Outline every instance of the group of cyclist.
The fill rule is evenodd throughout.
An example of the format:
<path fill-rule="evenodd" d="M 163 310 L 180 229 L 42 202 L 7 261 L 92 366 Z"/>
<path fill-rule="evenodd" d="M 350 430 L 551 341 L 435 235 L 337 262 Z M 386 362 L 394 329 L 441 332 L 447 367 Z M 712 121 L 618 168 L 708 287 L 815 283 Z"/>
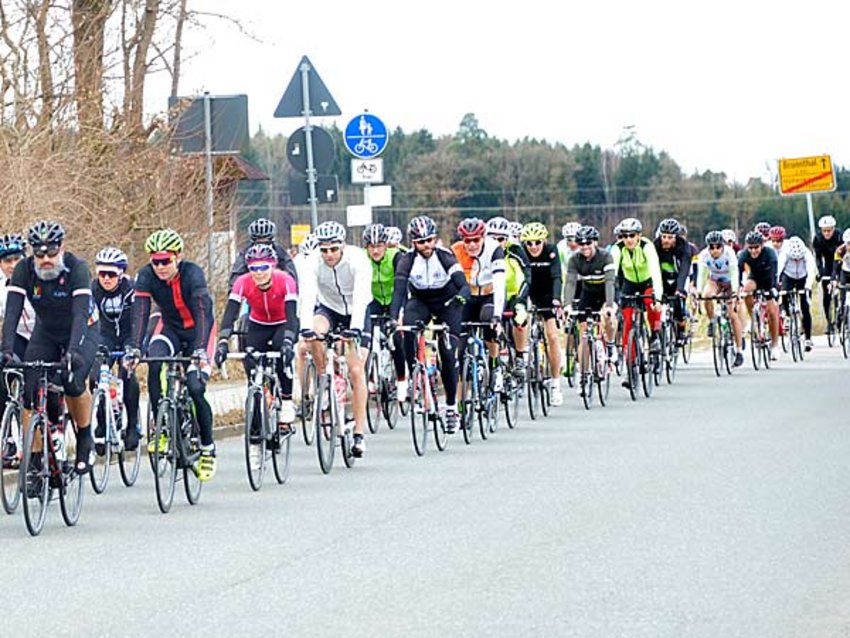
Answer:
<path fill-rule="evenodd" d="M 812 252 L 800 237 L 786 238 L 785 228 L 759 222 L 738 247 L 736 233 L 729 229 L 709 231 L 702 251 L 688 241 L 685 227 L 674 218 L 662 219 L 653 237 L 646 237 L 640 220 L 628 217 L 615 226 L 615 241 L 604 248 L 597 227 L 568 222 L 557 245 L 542 222 L 519 224 L 503 217 L 463 219 L 456 228 L 457 242 L 443 246 L 435 219 L 417 215 L 407 224 L 408 249 L 400 229 L 371 223 L 362 233 L 363 249 L 350 242 L 346 227 L 334 221 L 320 223 L 302 243 L 294 260 L 278 241 L 276 225 L 260 218 L 249 225 L 250 245 L 239 253 L 230 276 L 230 293 L 216 332 L 212 299 L 203 269 L 184 257 L 184 239 L 172 229 L 156 230 L 144 242 L 149 261 L 130 278 L 127 255 L 117 247 L 105 247 L 95 255 L 93 281 L 87 264 L 66 249 L 65 229 L 56 221 L 39 221 L 23 236 L 11 233 L 0 237 L 0 311 L 4 316 L 0 362 L 61 360 L 67 364 L 60 380 L 78 433 L 74 471 L 86 474 L 103 444 L 103 432 L 90 429 L 92 371 L 99 347 L 119 359 L 129 422 L 122 441 L 127 449 L 137 449 L 142 428 L 138 418 L 139 386 L 134 371 L 144 355 L 150 358 L 147 385 L 154 410 L 162 393 L 160 378 L 163 357 L 191 357 L 186 376 L 200 431 L 200 456 L 194 470 L 201 481 L 210 480 L 217 472 L 212 411 L 205 395 L 212 360 L 220 367 L 227 357 L 235 324 L 247 308 L 243 345 L 262 351 L 279 350 L 276 368 L 283 394 L 278 427 L 288 432 L 296 418 L 292 387 L 305 353 L 310 351 L 318 369 L 324 369 L 324 337 L 333 331 L 342 337 L 349 376 L 354 424 L 352 455 L 364 455 L 367 391 L 365 364 L 374 318 L 380 320 L 392 341 L 399 402 L 408 399 L 407 376 L 415 361 L 414 333 L 393 328 L 438 322 L 447 326 L 448 338 L 439 340 L 440 371 L 445 397 L 445 426 L 450 434 L 458 429 L 458 360 L 470 326 L 480 325 L 499 391 L 499 337 L 511 338 L 517 354 L 514 375 L 525 375 L 528 365 L 529 324 L 532 312 L 543 328 L 549 367 L 548 394 L 553 407 L 563 403 L 561 379 L 565 366 L 563 318 L 577 314 L 582 331 L 587 313 L 599 313 L 608 356 L 613 357 L 621 317 L 624 339 L 632 322 L 634 307 L 620 302 L 631 297 L 646 305 L 651 349 L 658 349 L 662 304 L 667 304 L 684 340 L 688 295 L 701 296 L 707 316 L 714 316 L 717 302 L 727 304 L 735 341 L 735 367 L 744 364 L 745 307 L 751 311 L 755 291 L 766 292 L 772 354 L 776 358 L 780 291 L 800 290 L 806 351 L 812 349 L 810 294 L 816 279 L 823 283 L 825 311 L 831 287 L 850 279 L 850 231 L 840 232 L 832 215 L 820 218 Z M 35 402 L 36 374 L 25 372 L 24 425 Z M 3 462 L 6 467 L 21 455 L 13 441 L 3 441 Z M 160 450 L 167 442 L 149 440 L 148 451 Z M 5 385 L 1 383 L 0 402 L 7 402 Z M 255 364 L 245 358 L 248 373 Z"/>

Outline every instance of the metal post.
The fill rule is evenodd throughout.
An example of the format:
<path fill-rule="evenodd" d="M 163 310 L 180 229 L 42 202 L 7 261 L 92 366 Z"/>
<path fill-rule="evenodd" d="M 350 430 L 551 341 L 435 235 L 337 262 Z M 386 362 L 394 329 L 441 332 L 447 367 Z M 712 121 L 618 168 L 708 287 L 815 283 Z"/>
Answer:
<path fill-rule="evenodd" d="M 809 225 L 810 231 L 810 240 L 814 241 L 815 233 L 815 225 L 813 207 L 813 201 L 811 192 L 806 194 L 808 214 Z"/>
<path fill-rule="evenodd" d="M 208 237 L 208 272 L 207 276 L 208 282 L 213 281 L 214 275 L 214 205 L 213 182 L 212 146 L 211 123 L 211 100 L 209 92 L 204 92 L 204 120 L 205 142 L 206 187 L 207 211 Z"/>
<path fill-rule="evenodd" d="M 316 184 L 317 178 L 313 160 L 312 137 L 312 128 L 310 122 L 309 77 L 310 65 L 305 62 L 300 67 L 302 78 L 303 108 L 303 112 L 305 119 L 305 133 L 307 157 L 307 176 L 311 209 L 311 216 L 312 228 L 314 231 L 318 223 L 317 205 L 316 192 Z"/>

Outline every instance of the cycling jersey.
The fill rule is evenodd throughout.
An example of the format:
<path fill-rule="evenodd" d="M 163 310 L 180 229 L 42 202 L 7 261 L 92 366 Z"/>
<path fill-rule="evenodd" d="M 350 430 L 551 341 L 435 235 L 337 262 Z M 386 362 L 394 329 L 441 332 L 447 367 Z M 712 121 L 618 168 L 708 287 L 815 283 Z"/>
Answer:
<path fill-rule="evenodd" d="M 828 241 L 824 236 L 821 231 L 818 231 L 813 241 L 814 256 L 818 272 L 821 277 L 828 277 L 832 275 L 834 268 L 834 260 L 835 252 L 842 243 L 842 230 L 836 228 Z"/>
<path fill-rule="evenodd" d="M 386 306 L 390 305 L 392 299 L 395 274 L 395 269 L 399 258 L 403 252 L 398 248 L 387 248 L 380 261 L 375 261 L 370 258 L 372 266 L 372 298 L 382 306 Z"/>
<path fill-rule="evenodd" d="M 802 259 L 791 259 L 787 251 L 783 251 L 779 256 L 778 263 L 778 270 L 780 277 L 787 277 L 794 280 L 805 280 L 805 289 L 811 289 L 815 282 L 815 277 L 817 273 L 814 255 L 807 248 Z"/>
<path fill-rule="evenodd" d="M 660 301 L 662 296 L 663 288 L 663 282 L 657 253 L 653 244 L 647 238 L 641 238 L 634 249 L 627 248 L 623 240 L 616 242 L 611 249 L 611 253 L 618 275 L 622 276 L 625 281 L 636 285 L 650 282 L 655 298 Z"/>
<path fill-rule="evenodd" d="M 681 237 L 677 236 L 675 246 L 667 251 L 663 247 L 661 237 L 657 237 L 653 244 L 657 253 L 663 281 L 665 286 L 665 292 L 671 294 L 677 291 L 683 294 L 691 269 L 691 260 L 692 254 L 690 244 Z"/>
<path fill-rule="evenodd" d="M 399 259 L 395 277 L 394 292 L 390 310 L 391 317 L 397 318 L 409 293 L 411 297 L 426 302 L 445 302 L 457 295 L 469 299 L 470 289 L 461 267 L 453 253 L 445 248 L 435 247 L 434 251 L 427 260 L 415 250 L 403 254 Z"/>
<path fill-rule="evenodd" d="M 274 242 L 273 247 L 277 257 L 277 268 L 288 272 L 298 284 L 298 273 L 292 258 L 284 247 Z M 250 245 L 242 249 L 238 254 L 233 265 L 229 279 L 229 284 L 231 288 L 239 276 L 248 272 L 248 268 L 244 258 L 245 253 L 250 247 Z"/>
<path fill-rule="evenodd" d="M 565 299 L 570 304 L 574 298 L 577 282 L 582 281 L 582 294 L 598 298 L 604 296 L 604 302 L 610 304 L 614 302 L 614 293 L 615 267 L 611 253 L 597 247 L 592 257 L 588 259 L 578 251 L 572 255 L 567 263 L 566 270 Z"/>
<path fill-rule="evenodd" d="M 372 270 L 371 261 L 363 249 L 350 245 L 344 245 L 339 262 L 332 268 L 327 265 L 318 250 L 306 258 L 304 272 L 305 278 L 301 285 L 301 301 L 303 305 L 302 315 L 306 320 L 303 325 L 307 328 L 312 328 L 317 302 L 341 316 L 350 316 L 350 329 L 362 331 L 365 327 L 366 309 L 372 298 L 371 290 Z"/>
<path fill-rule="evenodd" d="M 121 275 L 118 284 L 112 291 L 106 291 L 97 280 L 93 281 L 91 286 L 93 298 L 99 312 L 101 334 L 107 338 L 109 344 L 114 345 L 123 344 L 132 337 L 133 332 L 132 328 L 133 314 L 132 310 L 135 290 L 133 282 L 125 275 Z"/>
<path fill-rule="evenodd" d="M 562 271 L 565 273 L 569 261 L 573 255 L 578 253 L 578 249 L 571 249 L 566 239 L 561 239 L 557 244 L 558 253 L 562 267 Z"/>
<path fill-rule="evenodd" d="M 530 296 L 536 305 L 543 307 L 551 307 L 555 301 L 560 302 L 562 291 L 562 278 L 560 258 L 556 246 L 548 242 L 537 257 L 532 256 L 526 249 L 526 255 L 528 259 L 531 274 L 530 281 Z"/>
<path fill-rule="evenodd" d="M 25 298 L 22 313 L 17 328 L 17 334 L 24 339 L 29 340 L 31 336 L 35 323 L 35 312 L 29 300 Z M 7 301 L 8 290 L 11 280 L 6 278 L 0 271 L 0 317 L 5 317 Z"/>
<path fill-rule="evenodd" d="M 702 290 L 707 279 L 722 284 L 729 284 L 733 293 L 738 291 L 738 261 L 734 250 L 729 245 L 724 245 L 719 257 L 713 258 L 708 248 L 703 249 L 698 256 L 698 274 L 697 289 Z"/>
<path fill-rule="evenodd" d="M 294 310 L 298 295 L 296 284 L 290 274 L 281 270 L 274 270 L 267 289 L 260 289 L 249 272 L 240 276 L 233 285 L 221 324 L 221 336 L 226 336 L 225 331 L 229 331 L 236 318 L 242 303 L 246 302 L 249 308 L 249 320 L 255 323 L 265 325 L 277 325 L 285 322 L 291 317 L 293 321 L 292 332 L 296 333 L 297 327 L 294 321 L 296 314 Z M 287 312 L 287 305 L 290 305 L 290 313 Z"/>
<path fill-rule="evenodd" d="M 777 273 L 778 259 L 776 253 L 771 247 L 764 246 L 757 257 L 753 257 L 746 248 L 738 254 L 738 270 L 741 283 L 745 281 L 745 271 L 749 278 L 756 282 L 757 289 L 768 290 L 776 287 L 778 282 Z"/>
<path fill-rule="evenodd" d="M 493 316 L 501 316 L 504 307 L 505 293 L 505 254 L 498 242 L 489 237 L 485 237 L 479 255 L 472 257 L 466 250 L 462 241 L 456 242 L 452 247 L 454 253 L 465 274 L 472 296 L 476 297 L 481 296 L 493 295 Z"/>
<path fill-rule="evenodd" d="M 838 278 L 841 272 L 850 273 L 850 251 L 848 248 L 847 244 L 842 243 L 836 250 L 834 254 L 834 265 L 833 278 Z"/>

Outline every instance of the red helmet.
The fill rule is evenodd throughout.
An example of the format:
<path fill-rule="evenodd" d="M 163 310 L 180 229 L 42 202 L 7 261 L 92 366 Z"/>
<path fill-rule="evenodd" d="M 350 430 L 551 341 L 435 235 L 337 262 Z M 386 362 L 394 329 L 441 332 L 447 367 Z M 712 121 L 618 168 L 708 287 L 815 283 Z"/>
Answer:
<path fill-rule="evenodd" d="M 780 241 L 785 239 L 786 235 L 786 231 L 784 227 L 780 226 L 774 226 L 769 229 L 769 237 L 771 240 Z"/>
<path fill-rule="evenodd" d="M 475 217 L 462 220 L 458 226 L 458 233 L 462 239 L 481 237 L 485 236 L 486 226 L 484 221 Z"/>

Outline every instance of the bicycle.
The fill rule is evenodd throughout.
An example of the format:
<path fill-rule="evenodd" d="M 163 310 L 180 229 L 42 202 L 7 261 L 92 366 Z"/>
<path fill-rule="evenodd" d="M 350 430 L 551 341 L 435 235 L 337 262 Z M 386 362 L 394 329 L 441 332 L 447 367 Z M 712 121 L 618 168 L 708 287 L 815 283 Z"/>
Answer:
<path fill-rule="evenodd" d="M 439 370 L 438 339 L 448 339 L 448 326 L 444 324 L 428 326 L 422 321 L 413 326 L 401 326 L 396 329 L 400 332 L 412 332 L 416 346 L 415 362 L 411 372 L 410 386 L 410 421 L 414 450 L 417 456 L 424 456 L 426 449 L 427 436 L 429 429 L 433 432 L 436 446 L 440 452 L 446 449 L 448 439 L 444 413 L 440 412 L 437 394 L 439 379 Z M 432 332 L 432 338 L 426 338 L 426 332 Z"/>
<path fill-rule="evenodd" d="M 596 392 L 601 406 L 605 406 L 609 397 L 610 385 L 611 362 L 608 358 L 607 351 L 601 331 L 601 314 L 597 311 L 585 311 L 577 311 L 574 315 L 576 324 L 584 323 L 584 334 L 582 338 L 585 346 L 585 355 L 579 358 L 579 371 L 578 380 L 581 398 L 586 409 L 591 409 L 594 392 Z"/>
<path fill-rule="evenodd" d="M 697 296 L 693 294 L 689 294 L 685 306 L 685 314 L 686 328 L 684 333 L 681 333 L 681 341 L 680 348 L 683 363 L 688 364 L 692 358 L 694 327 L 699 321 L 698 316 L 700 313 L 700 307 L 698 301 Z"/>
<path fill-rule="evenodd" d="M 400 409 L 398 400 L 397 379 L 392 354 L 394 347 L 384 327 L 388 318 L 383 315 L 371 315 L 372 323 L 372 338 L 366 363 L 367 395 L 367 422 L 371 433 L 377 433 L 381 417 L 385 418 L 389 429 L 395 429 Z"/>
<path fill-rule="evenodd" d="M 353 432 L 350 424 L 352 420 L 347 413 L 350 407 L 350 381 L 344 356 L 337 352 L 337 344 L 347 342 L 339 333 L 329 333 L 323 337 L 315 337 L 326 344 L 326 356 L 325 369 L 316 379 L 315 401 L 313 408 L 315 438 L 320 468 L 325 475 L 332 470 L 336 446 L 340 447 L 345 465 L 349 468 L 353 467 L 355 460 L 352 452 L 353 442 Z"/>
<path fill-rule="evenodd" d="M 246 466 L 249 484 L 253 491 L 261 489 L 266 470 L 267 460 L 270 455 L 276 480 L 280 484 L 284 484 L 288 479 L 290 471 L 290 444 L 294 431 L 290 423 L 288 431 L 282 432 L 278 426 L 282 400 L 275 363 L 282 356 L 279 351 L 259 352 L 250 347 L 243 353 L 228 353 L 228 359 L 251 359 L 255 364 L 248 383 L 245 409 L 244 446 Z M 291 368 L 287 368 L 283 373 L 291 375 Z"/>
<path fill-rule="evenodd" d="M 716 296 L 700 296 L 696 299 L 703 301 L 712 301 L 718 303 L 720 310 L 710 318 L 713 361 L 716 376 L 720 377 L 723 369 L 725 368 L 727 375 L 731 375 L 735 356 L 735 344 L 731 321 L 729 314 L 728 303 L 733 297 L 729 295 L 720 295 Z"/>
<path fill-rule="evenodd" d="M 538 407 L 543 416 L 548 416 L 550 406 L 549 389 L 549 383 L 551 378 L 549 364 L 548 344 L 545 333 L 545 323 L 540 320 L 539 313 L 543 311 L 556 309 L 537 308 L 533 306 L 530 310 L 529 327 L 529 355 L 527 381 L 528 409 L 530 418 L 536 420 Z"/>
<path fill-rule="evenodd" d="M 512 319 L 515 314 L 511 311 L 505 311 L 503 315 L 503 328 L 497 337 L 500 352 L 499 363 L 503 371 L 503 388 L 500 397 L 508 428 L 513 430 L 519 423 L 519 405 L 525 380 L 524 375 L 517 366 L 518 356 L 515 346 L 511 337 L 513 324 Z"/>
<path fill-rule="evenodd" d="M 832 277 L 828 276 L 823 276 L 820 281 L 826 282 L 829 297 L 826 320 L 827 324 L 825 330 L 829 347 L 834 347 L 839 338 L 841 331 L 841 315 L 840 296 L 836 287 L 832 285 Z"/>
<path fill-rule="evenodd" d="M 200 457 L 200 433 L 193 402 L 188 392 L 185 365 L 199 365 L 198 357 L 146 357 L 139 360 L 140 363 L 166 363 L 166 389 L 157 406 L 154 429 L 152 462 L 157 502 L 162 513 L 169 513 L 175 493 L 178 470 L 182 470 L 185 495 L 190 505 L 196 505 L 200 499 L 202 484 L 195 473 L 195 465 Z"/>
<path fill-rule="evenodd" d="M 765 369 L 769 369 L 771 361 L 771 337 L 768 322 L 767 298 L 769 294 L 762 290 L 757 290 L 751 293 L 742 293 L 741 297 L 749 295 L 753 296 L 754 301 L 751 316 L 751 327 L 750 342 L 752 361 L 755 370 L 760 370 L 760 360 L 764 365 Z"/>
<path fill-rule="evenodd" d="M 656 370 L 659 365 L 659 353 L 651 353 L 649 331 L 646 324 L 645 313 L 645 300 L 654 300 L 653 295 L 639 294 L 631 295 L 623 294 L 621 297 L 623 308 L 632 308 L 632 324 L 628 334 L 627 345 L 624 355 L 626 360 L 626 366 L 630 396 L 633 401 L 637 400 L 638 376 L 645 397 L 650 398 L 653 391 L 656 374 Z"/>
<path fill-rule="evenodd" d="M 788 347 L 791 351 L 793 362 L 802 361 L 804 357 L 803 340 L 801 337 L 802 319 L 802 312 L 799 300 L 799 296 L 806 293 L 804 290 L 796 289 L 780 292 L 781 297 L 787 298 L 787 308 L 785 312 L 786 324 L 785 324 L 788 341 Z M 785 337 L 783 334 L 783 346 L 785 342 Z"/>
<path fill-rule="evenodd" d="M 127 410 L 123 400 L 123 380 L 112 372 L 112 361 L 121 361 L 124 352 L 111 352 L 106 348 L 100 347 L 95 361 L 98 367 L 97 382 L 92 394 L 91 423 L 95 433 L 102 430 L 103 434 L 94 438 L 96 452 L 90 473 L 90 480 L 94 493 L 99 494 L 104 492 L 108 483 L 113 455 L 118 457 L 120 475 L 125 486 L 130 487 L 137 481 L 141 456 L 138 447 L 132 451 L 124 449 L 124 435 L 128 422 Z"/>
<path fill-rule="evenodd" d="M 480 335 L 481 330 L 490 326 L 490 322 L 463 322 L 463 328 L 466 338 L 462 359 L 460 383 L 461 411 L 461 426 L 465 443 L 471 444 L 473 436 L 473 418 L 476 414 L 482 440 L 486 440 L 489 436 L 492 425 L 491 420 L 496 418 L 498 411 L 498 401 L 491 389 L 486 345 Z"/>
<path fill-rule="evenodd" d="M 566 377 L 569 388 L 576 387 L 577 367 L 576 363 L 578 346 L 580 338 L 579 327 L 577 321 L 572 317 L 566 317 L 565 333 L 566 337 L 565 344 L 565 352 L 564 356 L 565 366 L 562 376 Z"/>
<path fill-rule="evenodd" d="M 38 374 L 36 403 L 24 436 L 23 460 L 20 469 L 20 488 L 26 528 L 33 537 L 39 535 L 43 529 L 50 500 L 54 489 L 59 492 L 60 509 L 66 526 L 74 526 L 78 522 L 82 509 L 84 493 L 82 477 L 67 459 L 67 455 L 76 452 L 76 425 L 65 410 L 63 389 L 50 383 L 49 378 L 53 373 L 64 370 L 66 374 L 71 374 L 68 364 L 64 362 L 31 361 L 7 364 L 5 368 L 15 370 L 35 370 Z M 59 398 L 59 412 L 61 424 L 50 422 L 47 412 L 48 392 L 57 394 Z"/>
<path fill-rule="evenodd" d="M 20 370 L 4 370 L 4 380 L 7 388 L 8 400 L 2 418 L 2 427 L 0 431 L 0 440 L 3 446 L 2 457 L 2 467 L 0 471 L 0 493 L 4 510 L 8 514 L 12 514 L 16 511 L 20 501 L 20 474 L 23 446 L 21 422 L 22 418 L 24 381 L 23 374 Z"/>
<path fill-rule="evenodd" d="M 301 424 L 302 435 L 305 445 L 309 446 L 312 445 L 315 435 L 314 423 L 315 419 L 314 409 L 315 403 L 316 380 L 317 374 L 315 363 L 313 359 L 312 355 L 309 351 L 305 353 L 305 358 L 301 378 L 301 390 L 299 408 L 299 417 Z"/>

